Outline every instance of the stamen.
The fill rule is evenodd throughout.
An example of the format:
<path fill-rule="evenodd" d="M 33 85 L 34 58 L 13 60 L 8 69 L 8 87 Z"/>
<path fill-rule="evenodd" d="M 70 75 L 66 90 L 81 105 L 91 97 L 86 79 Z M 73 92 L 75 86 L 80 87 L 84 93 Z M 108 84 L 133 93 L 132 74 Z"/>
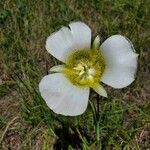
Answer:
<path fill-rule="evenodd" d="M 81 50 L 77 50 L 69 56 L 66 62 L 67 66 L 67 69 L 63 69 L 68 71 L 64 71 L 64 73 L 69 80 L 75 85 L 79 86 L 90 87 L 94 86 L 94 84 L 98 84 L 103 73 L 105 68 L 105 63 L 103 58 L 99 50 L 88 49 L 85 49 Z"/>

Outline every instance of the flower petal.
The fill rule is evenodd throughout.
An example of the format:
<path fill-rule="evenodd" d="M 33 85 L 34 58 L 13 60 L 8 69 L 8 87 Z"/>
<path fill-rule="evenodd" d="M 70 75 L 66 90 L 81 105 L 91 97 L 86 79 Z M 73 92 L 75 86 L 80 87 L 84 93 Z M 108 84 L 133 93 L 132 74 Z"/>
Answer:
<path fill-rule="evenodd" d="M 63 27 L 58 31 L 49 36 L 46 41 L 46 48 L 49 53 L 58 59 L 63 62 L 65 62 L 66 58 L 70 52 L 71 52 L 76 49 L 90 48 L 91 42 L 91 29 L 85 24 L 81 22 L 74 22 L 70 24 L 69 25 L 70 29 L 67 27 Z"/>
<path fill-rule="evenodd" d="M 136 54 L 134 48 L 132 44 L 128 39 L 123 36 L 119 35 L 114 35 L 110 37 L 101 45 L 101 49 L 100 47 L 103 56 L 106 62 L 106 68 L 103 75 L 101 80 L 106 84 L 107 84 L 115 88 L 123 88 L 127 86 L 133 82 L 135 78 L 135 75 L 137 67 L 137 60 L 138 54 Z"/>
<path fill-rule="evenodd" d="M 63 74 L 59 73 L 55 73 L 46 76 L 42 79 L 39 85 L 39 89 L 41 93 L 41 95 L 46 102 L 47 104 L 55 113 L 60 114 L 67 116 L 74 116 L 82 114 L 86 109 L 88 104 L 89 92 L 89 88 L 80 88 L 73 85 L 71 83 Z"/>
<path fill-rule="evenodd" d="M 106 97 L 107 97 L 107 93 L 103 86 L 99 84 L 94 87 L 92 87 L 95 91 L 96 92 L 101 96 Z"/>
<path fill-rule="evenodd" d="M 85 23 L 81 22 L 73 22 L 69 24 L 70 30 L 71 28 L 71 33 L 72 33 L 75 44 L 77 49 L 90 48 L 91 46 L 91 30 Z"/>

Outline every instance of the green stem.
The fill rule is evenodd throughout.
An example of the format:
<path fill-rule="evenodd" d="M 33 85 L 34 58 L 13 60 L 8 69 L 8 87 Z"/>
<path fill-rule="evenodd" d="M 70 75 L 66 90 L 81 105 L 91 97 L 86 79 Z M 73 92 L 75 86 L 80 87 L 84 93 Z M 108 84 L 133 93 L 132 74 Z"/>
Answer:
<path fill-rule="evenodd" d="M 99 122 L 97 122 L 96 125 L 96 133 L 97 143 L 101 142 L 100 141 L 100 133 Z"/>
<path fill-rule="evenodd" d="M 101 139 L 100 134 L 101 136 L 100 122 L 99 106 L 99 97 L 97 97 L 96 102 L 98 103 L 94 104 L 96 103 L 90 101 L 90 105 L 92 109 L 94 123 L 96 136 L 97 148 L 97 150 L 101 150 Z"/>
<path fill-rule="evenodd" d="M 99 108 L 99 97 L 97 97 L 97 104 L 96 117 L 96 133 L 97 145 L 98 149 L 101 150 L 100 137 L 100 121 Z"/>

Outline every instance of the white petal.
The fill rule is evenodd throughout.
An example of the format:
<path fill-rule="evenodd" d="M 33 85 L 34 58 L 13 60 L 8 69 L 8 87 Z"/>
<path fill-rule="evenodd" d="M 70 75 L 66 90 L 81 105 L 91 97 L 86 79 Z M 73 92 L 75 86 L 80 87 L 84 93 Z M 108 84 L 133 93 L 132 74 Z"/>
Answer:
<path fill-rule="evenodd" d="M 133 82 L 135 78 L 135 75 L 137 67 L 137 60 L 138 54 L 136 54 L 134 48 L 132 44 L 128 39 L 123 36 L 119 35 L 114 35 L 110 37 L 101 45 L 101 49 L 100 47 L 103 56 L 106 62 L 106 68 L 103 75 L 101 81 L 115 88 L 122 88 L 127 86 Z"/>
<path fill-rule="evenodd" d="M 85 24 L 81 22 L 74 22 L 70 24 L 69 23 L 70 29 L 67 27 L 63 27 L 58 31 L 54 33 L 47 38 L 46 44 L 46 48 L 49 53 L 58 59 L 63 62 L 65 62 L 66 58 L 70 52 L 71 52 L 76 49 L 89 48 L 90 48 L 91 42 L 91 29 Z"/>
<path fill-rule="evenodd" d="M 69 26 L 71 30 L 71 32 L 73 36 L 75 44 L 77 47 L 76 47 L 77 49 L 90 48 L 91 46 L 91 30 L 85 23 L 81 22 L 73 22 L 69 24 Z"/>
<path fill-rule="evenodd" d="M 67 116 L 74 116 L 82 114 L 86 109 L 88 104 L 89 94 L 89 88 L 80 88 L 73 85 L 71 83 L 63 74 L 59 73 L 55 73 L 46 76 L 42 79 L 39 85 L 39 89 L 41 93 L 41 95 L 46 102 L 47 104 L 55 113 L 60 114 Z"/>
<path fill-rule="evenodd" d="M 98 85 L 94 87 L 92 87 L 98 94 L 104 97 L 107 97 L 107 93 L 103 86 L 99 84 L 100 85 Z"/>

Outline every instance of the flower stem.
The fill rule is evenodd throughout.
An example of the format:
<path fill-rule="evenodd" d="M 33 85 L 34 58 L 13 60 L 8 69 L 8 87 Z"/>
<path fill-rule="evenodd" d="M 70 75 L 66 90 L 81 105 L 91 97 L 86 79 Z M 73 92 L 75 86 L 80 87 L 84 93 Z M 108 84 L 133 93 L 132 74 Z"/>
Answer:
<path fill-rule="evenodd" d="M 92 110 L 93 115 L 94 127 L 95 127 L 96 139 L 97 149 L 100 150 L 101 150 L 101 139 L 100 134 L 101 136 L 100 120 L 100 115 L 99 111 L 100 113 L 99 108 L 99 96 L 97 96 L 96 99 L 96 105 L 95 103 L 90 101 L 90 105 Z"/>
<path fill-rule="evenodd" d="M 97 100 L 97 105 L 96 116 L 96 124 L 95 122 L 96 126 L 96 133 L 97 145 L 98 149 L 101 150 L 100 136 L 100 121 L 99 108 L 99 97 L 98 96 L 96 102 Z"/>
<path fill-rule="evenodd" d="M 99 122 L 97 122 L 96 125 L 96 135 L 97 141 L 99 144 L 100 140 L 100 133 Z"/>

